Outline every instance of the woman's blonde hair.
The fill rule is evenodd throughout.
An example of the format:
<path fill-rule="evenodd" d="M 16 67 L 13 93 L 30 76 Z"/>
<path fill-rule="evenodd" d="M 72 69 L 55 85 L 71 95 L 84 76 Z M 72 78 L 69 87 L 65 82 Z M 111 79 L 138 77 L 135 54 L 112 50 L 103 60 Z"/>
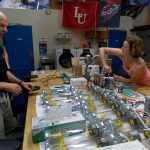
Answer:
<path fill-rule="evenodd" d="M 130 53 L 133 58 L 137 58 L 142 57 L 142 56 L 144 53 L 144 43 L 142 39 L 140 37 L 136 36 L 131 36 L 129 37 L 125 40 L 129 43 L 130 49 Z"/>

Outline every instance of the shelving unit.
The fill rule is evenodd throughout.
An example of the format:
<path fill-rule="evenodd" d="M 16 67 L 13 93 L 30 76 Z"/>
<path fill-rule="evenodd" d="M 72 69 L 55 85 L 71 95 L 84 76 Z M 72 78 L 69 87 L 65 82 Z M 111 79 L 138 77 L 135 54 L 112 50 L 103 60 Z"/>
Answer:
<path fill-rule="evenodd" d="M 61 10 L 62 8 L 62 3 L 60 2 L 54 1 L 56 0 L 51 0 L 50 5 L 51 10 L 52 9 L 56 9 Z"/>
<path fill-rule="evenodd" d="M 60 41 L 69 41 L 73 39 L 69 38 L 60 38 L 56 37 L 55 40 Z"/>
<path fill-rule="evenodd" d="M 71 33 L 67 32 L 62 33 L 64 32 L 59 32 L 55 38 L 55 40 L 60 41 L 70 41 L 72 39 L 70 34 Z"/>
<path fill-rule="evenodd" d="M 94 30 L 87 30 L 89 31 L 85 31 L 85 38 L 88 39 L 94 39 L 94 38 L 99 40 L 103 40 L 108 39 L 108 31 L 96 31 L 96 34 Z"/>

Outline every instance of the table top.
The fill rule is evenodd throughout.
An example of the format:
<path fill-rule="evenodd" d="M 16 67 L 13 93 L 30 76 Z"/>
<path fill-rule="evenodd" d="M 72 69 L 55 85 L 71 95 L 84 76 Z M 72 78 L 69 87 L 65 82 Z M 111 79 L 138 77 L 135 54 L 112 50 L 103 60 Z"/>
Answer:
<path fill-rule="evenodd" d="M 36 95 L 39 95 L 39 93 L 42 89 L 46 89 L 47 87 L 42 84 L 41 79 L 46 78 L 49 74 L 49 78 L 52 75 L 59 75 L 59 72 L 56 72 L 56 70 L 54 71 L 46 71 L 42 74 L 39 74 L 38 78 L 36 78 L 30 81 L 33 81 L 34 85 L 38 85 L 42 88 L 40 90 L 36 91 L 34 91 L 30 92 L 28 100 L 28 104 L 26 116 L 26 120 L 24 134 L 23 146 L 23 150 L 39 150 L 39 144 L 33 144 L 32 139 L 32 117 L 35 117 L 36 115 L 35 105 L 36 101 Z M 48 84 L 46 85 L 51 86 L 59 85 L 63 84 L 63 80 L 60 78 L 52 78 L 47 82 Z M 150 95 L 150 87 L 140 86 L 135 90 L 141 93 L 146 96 Z"/>
<path fill-rule="evenodd" d="M 30 81 L 33 81 L 34 85 L 37 85 L 41 87 L 41 89 L 37 91 L 30 92 L 28 100 L 28 104 L 26 116 L 26 120 L 24 134 L 23 146 L 23 150 L 39 150 L 39 144 L 33 144 L 32 141 L 32 117 L 35 117 L 36 115 L 35 105 L 36 101 L 36 94 L 37 96 L 42 89 L 46 89 L 47 87 L 42 84 L 41 79 L 42 79 L 49 75 L 53 75 L 57 72 L 55 71 L 45 71 L 44 73 L 39 75 L 37 79 L 36 78 Z M 61 84 L 63 84 L 63 82 L 61 78 L 57 78 L 53 79 L 53 78 L 48 81 L 48 85 L 51 86 Z M 58 73 L 57 73 L 58 75 L 60 74 Z"/>

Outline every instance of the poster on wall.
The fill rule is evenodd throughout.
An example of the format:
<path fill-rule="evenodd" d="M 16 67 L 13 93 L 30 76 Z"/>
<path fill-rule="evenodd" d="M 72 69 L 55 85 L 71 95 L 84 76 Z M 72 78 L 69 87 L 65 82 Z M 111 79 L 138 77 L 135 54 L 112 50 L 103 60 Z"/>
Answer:
<path fill-rule="evenodd" d="M 139 5 L 150 6 L 150 0 L 130 0 L 130 5 Z"/>
<path fill-rule="evenodd" d="M 99 7 L 100 1 L 96 2 L 97 1 L 89 2 L 78 2 L 80 1 L 74 2 L 64 1 L 63 4 L 63 9 L 62 14 L 63 12 L 62 26 L 65 27 L 71 28 L 86 29 L 92 29 L 96 27 L 98 27 L 99 13 Z M 95 15 L 95 16 L 93 15 L 94 13 Z"/>
<path fill-rule="evenodd" d="M 49 0 L 0 0 L 0 8 L 8 8 L 23 9 L 31 9 L 38 10 L 45 9 L 49 8 Z"/>
<path fill-rule="evenodd" d="M 99 26 L 102 27 L 119 27 L 120 19 L 121 2 L 121 1 L 122 0 L 101 0 L 100 7 L 100 13 Z"/>

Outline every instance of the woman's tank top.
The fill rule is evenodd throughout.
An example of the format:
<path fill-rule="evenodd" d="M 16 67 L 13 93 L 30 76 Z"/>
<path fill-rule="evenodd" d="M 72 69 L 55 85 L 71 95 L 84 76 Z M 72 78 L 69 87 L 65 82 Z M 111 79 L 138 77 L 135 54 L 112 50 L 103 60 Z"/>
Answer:
<path fill-rule="evenodd" d="M 142 84 L 143 85 L 150 86 L 150 72 L 148 68 L 146 66 L 142 74 L 141 75 L 141 76 L 137 82 L 137 84 Z M 133 64 L 129 69 L 125 63 L 124 59 L 123 62 L 123 66 L 124 70 L 129 74 L 130 78 L 134 72 L 135 72 L 137 68 L 140 63 L 144 62 L 145 61 L 141 58 L 139 58 L 137 63 Z"/>

